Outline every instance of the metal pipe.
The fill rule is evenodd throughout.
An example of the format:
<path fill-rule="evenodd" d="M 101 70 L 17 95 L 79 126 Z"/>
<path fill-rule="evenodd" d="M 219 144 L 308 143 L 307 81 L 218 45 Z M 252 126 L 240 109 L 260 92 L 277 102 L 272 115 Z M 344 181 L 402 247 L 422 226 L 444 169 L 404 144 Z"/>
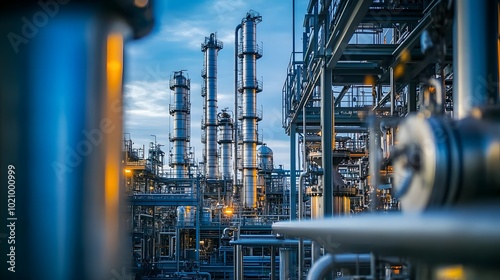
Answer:
<path fill-rule="evenodd" d="M 205 103 L 204 107 L 205 111 L 204 122 L 203 130 L 204 128 L 206 135 L 204 158 L 206 172 L 205 174 L 207 179 L 218 179 L 218 166 L 217 143 L 217 59 L 218 53 L 223 47 L 222 41 L 217 40 L 216 33 L 211 33 L 210 36 L 205 38 L 205 42 L 201 47 L 204 54 L 204 69 L 202 72 L 202 76 L 204 79 L 204 89 L 202 89 L 202 95 L 204 95 Z"/>
<path fill-rule="evenodd" d="M 239 142 L 238 135 L 238 124 L 237 126 L 238 118 L 238 60 L 238 31 L 242 29 L 242 24 L 238 24 L 235 29 L 234 48 L 234 107 L 234 123 L 235 121 L 234 130 L 234 164 L 233 169 L 234 167 L 233 190 L 233 196 L 238 195 L 237 183 L 238 185 L 238 140 Z"/>
<path fill-rule="evenodd" d="M 498 55 L 497 51 L 498 31 L 498 9 L 495 1 L 484 1 L 464 0 L 455 2 L 454 37 L 454 64 L 453 62 L 454 70 L 453 89 L 456 114 L 456 118 L 461 119 L 467 116 L 471 112 L 472 108 L 483 105 L 497 103 L 498 97 Z"/>
<path fill-rule="evenodd" d="M 391 66 L 389 70 L 390 72 L 390 116 L 394 116 L 395 102 L 395 92 L 396 90 L 394 72 L 394 68 L 392 67 Z"/>
<path fill-rule="evenodd" d="M 207 272 L 201 272 L 198 271 L 194 272 L 186 272 L 178 273 L 178 272 L 174 274 L 176 277 L 182 277 L 194 276 L 197 278 L 191 278 L 191 277 L 188 279 L 201 279 L 197 277 L 200 276 L 204 276 L 208 279 L 206 280 L 211 280 L 211 274 Z M 185 278 L 181 278 L 183 279 Z"/>
<path fill-rule="evenodd" d="M 16 208 L 10 221 L 3 224 L 2 235 L 2 279 L 70 279 L 75 277 L 75 271 L 79 271 L 79 279 L 110 279 L 112 273 L 124 266 L 126 229 L 122 227 L 124 203 L 121 198 L 123 172 L 121 168 L 122 118 L 123 53 L 125 40 L 144 36 L 135 32 L 138 24 L 152 26 L 152 12 L 150 4 L 139 9 L 129 4 L 126 9 L 105 2 L 69 1 L 39 2 L 12 2 L 0 8 L 0 33 L 5 34 L 0 43 L 0 163 L 5 179 L 9 170 L 9 195 L 15 195 Z M 2 190 L 2 217 L 7 214 L 7 183 Z M 7 225 L 16 225 L 10 232 L 11 236 L 15 232 L 15 245 L 10 241 L 7 249 Z M 17 268 L 5 263 L 9 254 L 14 254 Z M 140 17 L 141 13 L 148 14 L 149 18 Z M 15 269 L 14 273 L 8 271 L 9 266 Z M 24 268 L 24 264 L 29 264 L 29 269 Z"/>
<path fill-rule="evenodd" d="M 335 262 L 335 258 L 334 255 L 330 254 L 326 254 L 313 264 L 310 269 L 307 278 L 307 280 L 323 280 L 334 267 Z"/>
<path fill-rule="evenodd" d="M 257 168 L 256 147 L 258 143 L 257 131 L 258 129 L 257 123 L 259 118 L 256 111 L 257 99 L 257 93 L 262 90 L 256 79 L 256 60 L 261 57 L 256 41 L 256 25 L 262 21 L 262 17 L 256 12 L 251 10 L 247 13 L 246 17 L 242 19 L 242 49 L 239 55 L 242 61 L 242 86 L 238 89 L 242 95 L 242 124 L 243 176 L 243 185 L 242 200 L 245 207 L 254 209 L 257 205 Z"/>
<path fill-rule="evenodd" d="M 270 276 L 270 280 L 275 280 L 276 273 L 275 269 L 276 263 L 275 248 L 276 247 L 272 246 L 270 248 L 271 253 L 270 257 L 271 267 Z"/>
<path fill-rule="evenodd" d="M 296 203 L 297 199 L 296 196 L 297 192 L 296 181 L 296 129 L 296 123 L 290 123 L 290 156 L 291 154 L 290 163 L 290 190 L 289 197 L 290 195 L 289 203 L 290 203 L 289 207 L 290 211 L 289 216 L 290 214 L 290 220 L 296 220 Z"/>
<path fill-rule="evenodd" d="M 243 280 L 243 260 L 242 245 L 234 245 L 235 248 L 234 253 L 235 251 L 234 260 L 234 279 L 237 280 Z M 234 230 L 233 240 L 238 240 L 239 238 L 239 228 L 238 230 Z"/>
<path fill-rule="evenodd" d="M 304 179 L 307 174 L 307 172 L 302 172 L 299 177 L 298 203 L 298 221 L 302 220 L 303 210 L 303 199 Z M 303 269 L 304 260 L 304 256 L 303 239 L 299 237 L 298 243 L 299 241 L 298 250 L 298 279 L 302 279 Z M 304 162 L 306 162 L 305 156 L 307 152 L 304 152 Z M 305 139 L 304 141 L 304 151 L 305 149 Z M 308 168 L 304 166 L 304 169 Z M 304 136 L 305 138 L 305 133 Z"/>
<path fill-rule="evenodd" d="M 188 143 L 190 139 L 190 98 L 189 94 L 190 86 L 190 79 L 183 75 L 183 70 L 173 72 L 170 81 L 170 89 L 174 91 L 174 99 L 173 104 L 170 104 L 170 113 L 173 117 L 174 121 L 173 136 L 170 137 L 170 141 L 173 142 L 173 146 L 170 151 L 170 166 L 173 168 L 174 178 L 188 178 L 188 170 L 189 164 L 188 157 L 189 147 Z"/>

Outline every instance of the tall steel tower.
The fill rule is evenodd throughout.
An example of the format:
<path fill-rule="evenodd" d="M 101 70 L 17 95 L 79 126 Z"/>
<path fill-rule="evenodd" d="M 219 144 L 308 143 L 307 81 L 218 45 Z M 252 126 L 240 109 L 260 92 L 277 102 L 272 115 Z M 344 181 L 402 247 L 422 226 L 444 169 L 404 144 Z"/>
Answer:
<path fill-rule="evenodd" d="M 258 127 L 257 122 L 262 120 L 257 111 L 257 93 L 262 91 L 262 86 L 256 78 L 256 62 L 262 55 L 262 51 L 256 43 L 256 27 L 258 23 L 262 21 L 262 18 L 257 12 L 250 10 L 242 21 L 241 25 L 242 29 L 240 44 L 238 55 L 241 60 L 242 71 L 240 80 L 238 84 L 238 90 L 241 95 L 241 114 L 238 115 L 241 120 L 241 135 L 240 139 L 242 143 L 243 157 L 242 155 L 243 183 L 242 202 L 245 207 L 256 207 L 257 199 L 257 162 L 256 149 L 258 142 Z"/>
<path fill-rule="evenodd" d="M 218 179 L 218 172 L 217 133 L 217 61 L 218 51 L 223 48 L 222 42 L 218 41 L 215 33 L 211 33 L 209 37 L 205 37 L 205 42 L 201 45 L 201 49 L 204 54 L 204 66 L 202 72 L 202 76 L 204 80 L 204 84 L 202 88 L 202 95 L 204 98 L 204 113 L 202 123 L 202 132 L 204 135 L 202 141 L 205 147 L 203 153 L 206 179 Z"/>
<path fill-rule="evenodd" d="M 170 89 L 173 90 L 173 104 L 170 104 L 169 111 L 174 120 L 173 129 L 173 134 L 169 134 L 169 139 L 173 144 L 170 150 L 170 158 L 169 163 L 173 170 L 173 174 L 174 178 L 188 178 L 189 172 L 189 156 L 190 126 L 190 80 L 184 75 L 182 70 L 173 72 L 170 81 Z"/>

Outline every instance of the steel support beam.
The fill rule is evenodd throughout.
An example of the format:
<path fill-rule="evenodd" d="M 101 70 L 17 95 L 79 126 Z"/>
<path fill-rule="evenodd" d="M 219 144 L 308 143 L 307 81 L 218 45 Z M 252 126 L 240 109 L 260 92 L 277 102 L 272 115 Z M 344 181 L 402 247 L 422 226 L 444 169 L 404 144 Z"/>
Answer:
<path fill-rule="evenodd" d="M 334 29 L 333 29 L 326 45 L 326 49 L 331 51 L 331 55 L 326 64 L 326 68 L 333 69 L 342 55 L 356 29 L 368 10 L 373 1 L 367 0 L 348 0 L 343 10 L 339 11 L 339 19 Z"/>
<path fill-rule="evenodd" d="M 339 94 L 339 96 L 335 99 L 334 103 L 334 107 L 338 107 L 339 106 L 341 101 L 350 88 L 351 86 L 349 85 L 345 85 Z"/>
<path fill-rule="evenodd" d="M 296 220 L 296 203 L 297 197 L 296 199 L 297 194 L 296 185 L 296 147 L 296 125 L 293 121 L 290 126 L 290 183 L 290 197 L 289 201 L 290 205 L 289 210 L 290 208 L 290 220 Z"/>
<path fill-rule="evenodd" d="M 333 106 L 332 82 L 332 70 L 325 67 L 321 73 L 321 126 L 322 148 L 323 157 L 322 158 L 322 166 L 324 170 L 323 186 L 324 194 L 323 192 L 324 217 L 333 216 L 333 169 L 332 152 L 333 148 L 334 122 Z"/>
<path fill-rule="evenodd" d="M 417 102 L 416 89 L 417 85 L 415 82 L 411 82 L 408 86 L 408 95 L 407 106 L 408 112 L 416 112 L 417 106 Z"/>

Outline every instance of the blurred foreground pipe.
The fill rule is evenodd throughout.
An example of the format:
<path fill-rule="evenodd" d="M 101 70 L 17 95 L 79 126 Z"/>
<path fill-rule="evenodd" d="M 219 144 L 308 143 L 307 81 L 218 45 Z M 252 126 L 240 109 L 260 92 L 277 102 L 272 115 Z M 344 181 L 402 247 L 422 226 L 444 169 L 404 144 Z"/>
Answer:
<path fill-rule="evenodd" d="M 0 5 L 0 108 L 0 169 L 5 183 L 9 169 L 11 177 L 11 193 L 3 186 L 0 191 L 1 219 L 12 224 L 11 228 L 1 227 L 1 279 L 111 279 L 125 272 L 124 243 L 127 234 L 122 213 L 125 209 L 120 197 L 120 185 L 123 174 L 121 163 L 123 54 L 124 40 L 144 36 L 152 27 L 152 8 L 148 1 L 54 1 L 22 1 Z M 15 243 L 7 244 L 3 237 L 9 235 L 14 236 Z M 12 208 L 7 211 L 8 194 L 13 200 Z"/>

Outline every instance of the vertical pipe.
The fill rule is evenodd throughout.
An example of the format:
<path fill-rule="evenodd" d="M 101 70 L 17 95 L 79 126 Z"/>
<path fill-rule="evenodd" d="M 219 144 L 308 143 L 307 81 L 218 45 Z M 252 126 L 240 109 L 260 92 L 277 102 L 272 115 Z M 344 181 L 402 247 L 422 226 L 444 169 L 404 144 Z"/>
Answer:
<path fill-rule="evenodd" d="M 415 82 L 411 82 L 408 86 L 408 101 L 407 99 L 408 112 L 416 112 L 416 108 L 417 108 L 416 104 L 417 100 L 416 88 L 416 84 Z"/>
<path fill-rule="evenodd" d="M 200 227 L 202 211 L 202 207 L 201 206 L 197 206 L 199 207 L 196 207 L 196 224 L 195 243 L 196 241 L 195 250 L 196 248 L 195 256 L 197 264 L 199 265 L 200 255 Z M 199 184 L 197 187 L 198 192 L 200 189 Z M 201 203 L 198 203 L 198 205 L 201 205 Z M 200 197 L 199 194 L 198 197 Z M 201 201 L 201 199 L 198 200 Z"/>
<path fill-rule="evenodd" d="M 389 70 L 390 72 L 390 116 L 392 116 L 394 115 L 395 103 L 394 105 L 395 99 L 395 92 L 396 90 L 394 76 L 394 68 L 392 67 L 391 66 Z"/>
<path fill-rule="evenodd" d="M 204 125 L 203 129 L 206 131 L 205 152 L 204 159 L 205 157 L 206 179 L 218 179 L 217 131 L 217 59 L 218 53 L 223 47 L 222 42 L 218 41 L 215 33 L 211 33 L 210 36 L 205 38 L 205 42 L 201 47 L 204 54 L 204 68 L 202 72 L 202 77 L 204 78 L 205 90 L 204 94 L 205 100 L 205 108 Z"/>
<path fill-rule="evenodd" d="M 483 105 L 496 103 L 498 99 L 498 55 L 497 51 L 498 37 L 498 12 L 497 1 L 484 1 L 464 0 L 455 2 L 454 39 L 454 80 L 454 99 L 455 116 L 460 119 L 466 117 L 470 112 L 472 108 Z"/>
<path fill-rule="evenodd" d="M 238 194 L 238 146 L 239 139 L 238 138 L 238 33 L 242 26 L 241 24 L 238 24 L 235 29 L 234 40 L 234 99 L 234 163 L 233 170 L 234 168 L 233 185 L 233 196 Z"/>
<path fill-rule="evenodd" d="M 189 150 L 188 148 L 190 124 L 190 120 L 189 116 L 190 112 L 190 99 L 189 101 L 190 80 L 185 77 L 182 71 L 175 71 L 170 80 L 170 89 L 173 90 L 174 98 L 174 103 L 170 105 L 170 113 L 173 117 L 174 121 L 174 128 L 173 136 L 169 138 L 173 145 L 171 152 L 171 159 L 170 164 L 173 168 L 175 178 L 188 178 L 188 154 Z"/>
<path fill-rule="evenodd" d="M 280 263 L 279 266 L 279 278 L 280 280 L 291 279 L 291 272 L 293 265 L 292 266 L 292 261 L 290 259 L 290 248 L 279 248 Z"/>
<path fill-rule="evenodd" d="M 381 145 L 380 140 L 381 132 L 379 128 L 379 122 L 376 116 L 372 115 L 369 119 L 369 133 L 370 137 L 369 142 L 369 149 L 370 153 L 369 162 L 369 168 L 370 182 L 368 182 L 371 188 L 370 196 L 371 200 L 370 205 L 370 209 L 373 213 L 378 207 L 378 201 L 376 198 L 376 191 L 380 183 L 380 177 L 379 168 L 382 157 Z"/>
<path fill-rule="evenodd" d="M 296 61 L 295 53 L 296 51 L 295 40 L 295 0 L 292 0 L 292 62 L 293 60 L 292 66 L 295 70 L 295 59 Z"/>
<path fill-rule="evenodd" d="M 243 275 L 243 258 L 242 245 L 235 245 L 234 248 L 234 279 L 237 280 L 244 280 Z M 239 240 L 240 230 L 239 228 L 233 231 L 233 240 Z"/>
<path fill-rule="evenodd" d="M 297 196 L 296 175 L 296 137 L 295 132 L 296 134 L 296 123 L 291 123 L 290 126 L 290 183 L 290 197 L 289 201 L 290 205 L 289 210 L 290 208 L 290 220 L 296 220 L 296 203 L 297 199 L 296 194 Z"/>
<path fill-rule="evenodd" d="M 333 216 L 333 164 L 332 160 L 333 152 L 333 126 L 332 87 L 332 70 L 324 67 L 321 73 L 321 129 L 322 151 L 323 155 L 322 160 L 322 166 L 324 171 L 323 182 L 324 217 Z"/>
<path fill-rule="evenodd" d="M 180 271 L 180 244 L 181 240 L 180 233 L 181 233 L 180 226 L 176 226 L 176 230 L 175 247 L 175 257 L 177 269 L 177 271 Z"/>
<path fill-rule="evenodd" d="M 311 265 L 313 265 L 318 259 L 319 261 L 321 250 L 321 245 L 315 241 L 312 241 L 311 244 Z"/>
<path fill-rule="evenodd" d="M 275 280 L 276 276 L 276 263 L 275 248 L 276 247 L 272 246 L 270 248 L 271 253 L 270 257 L 271 265 L 270 280 Z"/>

